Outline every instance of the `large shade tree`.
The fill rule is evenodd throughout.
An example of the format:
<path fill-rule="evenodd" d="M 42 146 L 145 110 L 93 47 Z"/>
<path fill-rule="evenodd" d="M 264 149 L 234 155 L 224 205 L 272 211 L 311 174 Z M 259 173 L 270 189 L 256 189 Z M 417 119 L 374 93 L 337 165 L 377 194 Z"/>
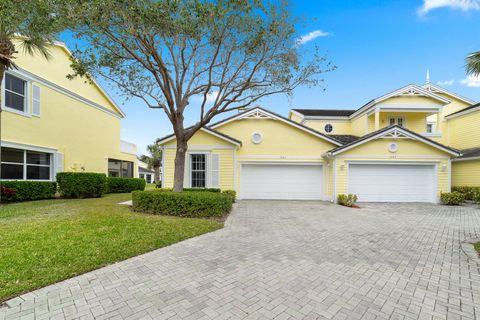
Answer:
<path fill-rule="evenodd" d="M 216 115 L 247 107 L 264 97 L 280 93 L 291 94 L 298 85 L 317 85 L 322 82 L 321 74 L 334 68 L 317 51 L 308 53 L 302 51 L 301 43 L 296 41 L 296 18 L 291 16 L 287 0 L 96 0 L 75 1 L 75 9 L 70 10 L 78 26 L 74 31 L 81 44 L 75 52 L 76 58 L 72 65 L 77 76 L 93 75 L 102 77 L 118 86 L 124 94 L 142 99 L 149 108 L 162 108 L 172 125 L 177 143 L 174 176 L 174 191 L 178 192 L 183 190 L 185 160 L 189 140 L 201 127 L 206 126 Z M 198 120 L 189 127 L 185 122 L 186 111 L 196 114 Z"/>

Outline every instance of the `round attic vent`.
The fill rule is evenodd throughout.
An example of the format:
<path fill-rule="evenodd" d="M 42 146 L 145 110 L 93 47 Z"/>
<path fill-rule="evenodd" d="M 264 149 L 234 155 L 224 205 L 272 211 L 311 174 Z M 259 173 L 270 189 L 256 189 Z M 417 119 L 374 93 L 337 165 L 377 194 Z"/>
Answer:
<path fill-rule="evenodd" d="M 254 132 L 251 136 L 251 141 L 256 144 L 257 144 L 261 143 L 263 139 L 263 135 L 262 134 L 258 132 Z"/>

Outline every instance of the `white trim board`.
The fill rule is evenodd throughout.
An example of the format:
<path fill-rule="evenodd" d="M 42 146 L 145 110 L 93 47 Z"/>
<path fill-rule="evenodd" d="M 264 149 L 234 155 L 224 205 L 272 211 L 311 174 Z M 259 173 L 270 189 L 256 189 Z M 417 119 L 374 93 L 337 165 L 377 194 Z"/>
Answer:
<path fill-rule="evenodd" d="M 207 133 L 219 138 L 232 144 L 236 146 L 240 146 L 242 144 L 237 141 L 231 139 L 221 134 L 219 134 L 212 130 L 206 127 L 203 127 L 199 129 L 199 130 Z M 157 141 L 157 144 L 163 144 L 165 143 L 176 139 L 176 137 L 175 135 L 171 135 L 169 136 Z"/>
<path fill-rule="evenodd" d="M 415 135 L 408 132 L 400 127 L 396 126 L 388 130 L 380 132 L 366 139 L 358 141 L 359 142 L 354 143 L 347 147 L 339 150 L 335 152 L 336 151 L 330 152 L 332 151 L 326 153 L 327 156 L 335 156 L 346 151 L 373 140 L 375 140 L 393 132 L 399 132 L 404 135 L 410 138 L 424 143 L 450 154 L 457 156 L 461 154 L 448 149 L 434 143 L 420 136 Z"/>
<path fill-rule="evenodd" d="M 332 139 L 325 135 L 315 131 L 312 129 L 303 126 L 289 119 L 285 120 L 284 118 L 272 113 L 267 110 L 257 107 L 256 107 L 246 111 L 248 112 L 241 113 L 226 120 L 213 125 L 211 128 L 214 129 L 229 123 L 233 121 L 242 119 L 252 115 L 256 113 L 261 113 L 267 117 L 283 122 L 296 128 L 311 134 L 315 136 L 323 139 L 337 146 L 341 146 L 342 144 Z"/>
<path fill-rule="evenodd" d="M 74 92 L 60 86 L 54 83 L 36 75 L 22 68 L 18 68 L 17 70 L 12 70 L 6 71 L 14 76 L 22 77 L 28 81 L 35 82 L 56 91 L 96 109 L 100 110 L 117 118 L 122 118 L 126 115 L 123 112 L 120 114 L 109 109 L 97 103 L 83 97 Z M 113 105 L 116 106 L 116 104 Z"/>

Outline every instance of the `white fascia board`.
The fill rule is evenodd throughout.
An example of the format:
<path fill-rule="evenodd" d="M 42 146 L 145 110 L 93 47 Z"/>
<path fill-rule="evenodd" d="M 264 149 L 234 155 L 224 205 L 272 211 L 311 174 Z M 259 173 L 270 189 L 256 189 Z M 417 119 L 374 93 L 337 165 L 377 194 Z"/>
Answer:
<path fill-rule="evenodd" d="M 447 120 L 448 120 L 465 115 L 470 114 L 470 113 L 480 111 L 480 104 L 479 106 L 468 110 L 461 111 L 457 113 L 450 115 L 445 116 L 444 118 Z"/>
<path fill-rule="evenodd" d="M 438 92 L 440 92 L 442 93 L 453 97 L 464 102 L 472 105 L 477 103 L 477 102 L 453 92 L 445 89 L 439 86 L 432 84 L 427 84 L 422 87 L 428 90 L 431 88 L 432 88 Z"/>
<path fill-rule="evenodd" d="M 230 139 L 213 131 L 206 128 L 200 128 L 200 130 L 217 137 L 221 139 L 231 143 L 237 146 L 240 146 L 240 143 L 236 141 Z M 176 137 L 175 135 L 168 137 L 158 141 L 157 142 L 158 145 L 161 145 L 165 143 L 173 140 L 177 138 Z"/>
<path fill-rule="evenodd" d="M 420 136 L 414 135 L 397 127 L 391 129 L 377 134 L 364 140 L 362 140 L 336 152 L 328 152 L 325 156 L 335 156 L 346 151 L 368 142 L 379 138 L 390 133 L 391 132 L 397 130 L 406 136 L 414 140 L 420 141 L 425 143 L 433 147 L 455 156 L 460 156 L 461 154 L 433 143 L 427 139 L 425 139 Z"/>
<path fill-rule="evenodd" d="M 375 99 L 371 101 L 366 105 L 358 110 L 350 116 L 350 119 L 353 119 L 361 115 L 372 107 L 380 103 L 380 102 L 396 96 L 401 96 L 401 93 L 405 91 L 410 89 L 414 89 L 419 92 L 428 97 L 430 97 L 446 104 L 450 103 L 450 100 L 435 94 L 423 88 L 413 84 L 411 84 L 396 90 L 392 92 Z"/>

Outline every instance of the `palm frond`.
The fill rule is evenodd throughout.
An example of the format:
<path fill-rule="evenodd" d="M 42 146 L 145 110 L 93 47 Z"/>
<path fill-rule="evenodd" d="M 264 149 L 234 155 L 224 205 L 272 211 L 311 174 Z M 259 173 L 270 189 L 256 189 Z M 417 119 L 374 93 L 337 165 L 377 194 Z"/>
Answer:
<path fill-rule="evenodd" d="M 49 47 L 49 46 L 52 42 L 50 39 L 41 37 L 30 37 L 26 36 L 28 37 L 23 38 L 20 44 L 20 48 L 23 49 L 24 52 L 29 55 L 34 55 L 38 53 L 42 55 L 48 60 L 53 57 L 52 56 L 50 52 Z"/>
<path fill-rule="evenodd" d="M 475 76 L 479 76 L 480 74 L 480 51 L 478 51 L 468 55 L 466 59 L 466 72 L 471 75 Z"/>

